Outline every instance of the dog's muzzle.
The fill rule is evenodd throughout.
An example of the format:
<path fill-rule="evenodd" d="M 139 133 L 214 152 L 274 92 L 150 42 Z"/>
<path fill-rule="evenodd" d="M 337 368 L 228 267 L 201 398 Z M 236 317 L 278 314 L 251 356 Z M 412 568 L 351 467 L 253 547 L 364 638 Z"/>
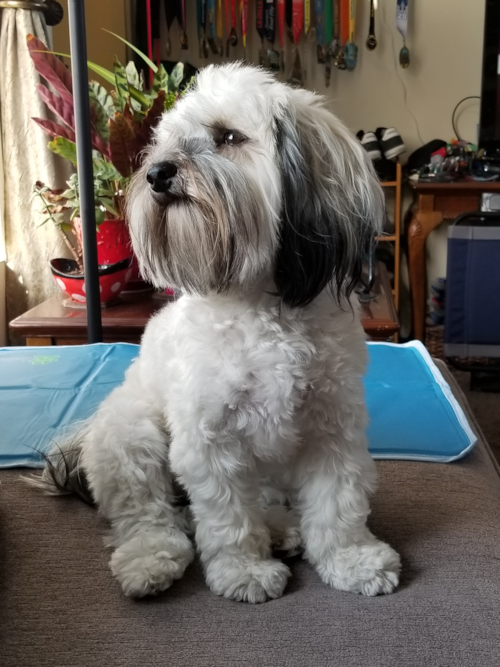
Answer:
<path fill-rule="evenodd" d="M 150 186 L 154 199 L 161 204 L 166 204 L 172 201 L 175 197 L 172 192 L 172 188 L 173 180 L 176 175 L 178 170 L 176 165 L 171 162 L 161 162 L 152 166 L 147 173 L 147 180 Z"/>

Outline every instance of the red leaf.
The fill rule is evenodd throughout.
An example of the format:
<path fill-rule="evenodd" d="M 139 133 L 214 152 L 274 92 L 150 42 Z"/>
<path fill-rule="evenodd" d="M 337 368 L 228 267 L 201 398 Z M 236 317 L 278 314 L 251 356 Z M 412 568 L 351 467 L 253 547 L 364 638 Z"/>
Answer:
<path fill-rule="evenodd" d="M 132 170 L 131 161 L 135 156 L 134 148 L 135 146 L 135 132 L 131 121 L 118 112 L 109 122 L 110 132 L 109 144 L 111 161 L 122 176 L 126 177 L 130 175 Z"/>
<path fill-rule="evenodd" d="M 48 136 L 52 139 L 58 136 L 65 138 L 75 143 L 75 133 L 70 129 L 64 126 L 49 120 L 34 117 L 33 119 L 44 131 Z"/>
<path fill-rule="evenodd" d="M 142 151 L 151 142 L 152 138 L 153 130 L 159 122 L 165 108 L 166 95 L 165 91 L 160 90 L 156 98 L 136 132 L 136 137 L 134 147 L 134 170 L 140 166 Z"/>
<path fill-rule="evenodd" d="M 74 111 L 73 106 L 68 104 L 61 98 L 54 94 L 45 86 L 41 84 L 37 84 L 36 88 L 41 98 L 47 106 L 54 114 L 74 131 L 75 127 Z"/>
<path fill-rule="evenodd" d="M 30 34 L 27 37 L 27 45 L 36 69 L 38 73 L 50 83 L 66 103 L 72 105 L 73 103 L 71 74 L 59 59 L 55 56 L 49 53 L 44 44 L 34 36 Z"/>
<path fill-rule="evenodd" d="M 99 151 L 102 155 L 108 159 L 110 159 L 110 148 L 106 142 L 92 129 L 91 134 L 92 144 L 95 149 Z"/>

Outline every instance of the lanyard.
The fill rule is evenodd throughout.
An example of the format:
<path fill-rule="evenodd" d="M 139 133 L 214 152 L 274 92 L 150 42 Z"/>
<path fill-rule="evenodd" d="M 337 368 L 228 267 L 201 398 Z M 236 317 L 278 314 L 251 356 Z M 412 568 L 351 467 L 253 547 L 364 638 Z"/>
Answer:
<path fill-rule="evenodd" d="M 248 20 L 249 0 L 240 0 L 240 8 L 242 27 L 242 36 L 243 48 L 246 49 L 246 42 L 247 32 Z"/>
<path fill-rule="evenodd" d="M 396 22 L 397 28 L 403 38 L 403 46 L 399 55 L 399 60 L 400 64 L 403 68 L 407 68 L 410 63 L 410 54 L 405 42 L 406 41 L 408 26 L 408 0 L 397 0 Z"/>
<path fill-rule="evenodd" d="M 208 23 L 208 43 L 212 52 L 214 55 L 218 53 L 218 50 L 216 40 L 215 7 L 215 0 L 207 0 L 207 8 L 206 15 Z"/>
<path fill-rule="evenodd" d="M 181 45 L 181 49 L 185 50 L 188 49 L 188 40 L 186 30 L 186 11 L 185 0 L 180 0 L 180 4 L 179 21 L 181 28 L 180 41 Z"/>
<path fill-rule="evenodd" d="M 264 9 L 264 35 L 271 45 L 273 45 L 275 40 L 275 22 L 276 4 L 276 0 L 265 0 Z"/>
<path fill-rule="evenodd" d="M 340 36 L 341 46 L 344 46 L 348 40 L 349 36 L 349 24 L 350 4 L 350 0 L 340 0 Z"/>
<path fill-rule="evenodd" d="M 332 40 L 333 34 L 333 7 L 332 0 L 327 0 L 325 7 L 325 44 L 327 48 L 328 48 Z"/>
<path fill-rule="evenodd" d="M 305 0 L 304 7 L 304 31 L 307 36 L 308 33 L 310 28 L 311 18 L 311 11 L 310 0 Z"/>
<path fill-rule="evenodd" d="M 300 36 L 303 31 L 304 23 L 304 0 L 292 0 L 292 27 L 293 41 L 296 46 L 300 40 Z"/>

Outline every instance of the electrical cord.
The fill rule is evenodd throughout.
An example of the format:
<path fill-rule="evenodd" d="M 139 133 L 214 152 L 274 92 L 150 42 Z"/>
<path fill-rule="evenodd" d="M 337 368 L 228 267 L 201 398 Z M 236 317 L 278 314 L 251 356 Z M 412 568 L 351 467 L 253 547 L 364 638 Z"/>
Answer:
<path fill-rule="evenodd" d="M 459 141 L 462 141 L 461 137 L 460 137 L 455 125 L 455 115 L 458 109 L 462 103 L 470 99 L 481 99 L 480 96 L 474 95 L 470 95 L 472 96 L 467 96 L 460 100 L 456 105 L 453 111 L 452 115 L 451 120 L 453 131 L 455 135 Z"/>

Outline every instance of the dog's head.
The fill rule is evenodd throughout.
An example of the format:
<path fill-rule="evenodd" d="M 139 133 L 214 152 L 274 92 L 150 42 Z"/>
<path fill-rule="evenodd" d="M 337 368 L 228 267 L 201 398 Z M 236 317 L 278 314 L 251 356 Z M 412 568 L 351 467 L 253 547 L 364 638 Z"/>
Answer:
<path fill-rule="evenodd" d="M 129 196 L 128 213 L 133 245 L 143 275 L 160 288 L 168 284 L 184 291 L 205 294 L 213 290 L 221 292 L 232 286 L 246 288 L 260 281 L 273 285 L 285 304 L 295 307 L 309 303 L 329 284 L 338 297 L 350 291 L 360 274 L 362 262 L 385 216 L 383 194 L 366 152 L 337 118 L 324 108 L 322 99 L 312 93 L 286 86 L 261 69 L 236 64 L 206 67 L 198 76 L 195 84 L 160 121 L 141 168 L 134 177 Z"/>

